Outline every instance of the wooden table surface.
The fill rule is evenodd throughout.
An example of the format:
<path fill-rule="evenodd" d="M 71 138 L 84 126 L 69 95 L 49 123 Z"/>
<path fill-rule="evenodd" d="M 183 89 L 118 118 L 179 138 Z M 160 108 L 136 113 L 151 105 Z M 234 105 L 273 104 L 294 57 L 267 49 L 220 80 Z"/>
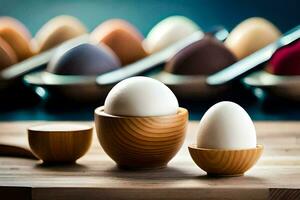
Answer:
<path fill-rule="evenodd" d="M 92 147 L 86 155 L 77 161 L 77 164 L 70 166 L 43 166 L 40 161 L 18 158 L 0 157 L 0 199 L 55 199 L 114 199 L 230 199 L 300 199 L 300 122 L 256 122 L 258 142 L 266 147 L 262 157 L 255 166 L 242 177 L 219 178 L 207 177 L 205 173 L 194 164 L 188 152 L 187 146 L 195 141 L 196 122 L 190 122 L 186 140 L 181 150 L 169 164 L 167 168 L 154 170 L 140 171 L 123 171 L 116 168 L 115 163 L 102 151 L 95 133 Z M 11 142 L 23 144 L 27 144 L 26 128 L 40 122 L 9 122 L 0 124 L 0 142 Z"/>

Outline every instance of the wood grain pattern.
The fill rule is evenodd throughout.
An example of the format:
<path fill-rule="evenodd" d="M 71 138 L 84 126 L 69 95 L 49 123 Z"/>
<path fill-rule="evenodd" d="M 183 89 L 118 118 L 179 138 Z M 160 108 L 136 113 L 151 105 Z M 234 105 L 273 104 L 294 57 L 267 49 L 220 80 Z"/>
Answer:
<path fill-rule="evenodd" d="M 92 126 L 88 129 L 72 131 L 57 131 L 55 132 L 43 131 L 28 129 L 28 139 L 30 147 L 35 156 L 42 160 L 46 163 L 59 163 L 63 162 L 66 163 L 70 163 L 74 162 L 79 158 L 85 154 L 88 150 L 91 144 L 92 138 Z"/>
<path fill-rule="evenodd" d="M 213 149 L 197 148 L 196 145 L 189 145 L 189 151 L 192 158 L 196 164 L 210 175 L 217 176 L 241 176 L 255 164 L 262 154 L 263 146 L 259 145 L 255 148 L 251 149 L 239 150 L 223 150 Z"/>
<path fill-rule="evenodd" d="M 285 189 L 271 188 L 270 190 L 270 194 L 269 199 L 276 200 L 283 200 L 298 199 L 296 200 L 300 199 L 300 190 L 298 189 Z"/>
<path fill-rule="evenodd" d="M 158 168 L 165 167 L 178 151 L 182 145 L 184 140 L 188 119 L 188 112 L 185 108 L 180 108 L 177 114 L 168 116 L 148 117 L 118 117 L 105 114 L 103 106 L 95 110 L 95 122 L 97 134 L 101 145 L 105 151 L 117 164 L 120 168 Z"/>
<path fill-rule="evenodd" d="M 299 199 L 300 183 L 300 122 L 255 122 L 258 144 L 264 144 L 264 152 L 262 156 L 254 166 L 241 177 L 210 177 L 196 165 L 189 155 L 188 146 L 196 142 L 196 130 L 199 122 L 190 122 L 188 126 L 185 141 L 181 149 L 168 164 L 168 167 L 162 169 L 130 171 L 117 169 L 115 163 L 105 153 L 98 142 L 97 137 L 93 137 L 92 146 L 85 156 L 77 160 L 76 164 L 70 165 L 41 166 L 41 161 L 20 158 L 0 157 L 0 199 L 39 199 L 47 200 L 53 199 L 60 200 L 65 199 L 80 200 L 87 199 L 91 200 L 98 199 L 190 199 L 249 199 L 253 200 L 276 199 Z M 0 122 L 0 143 L 19 144 L 27 144 L 27 128 L 40 123 L 36 121 L 28 121 L 24 122 Z M 94 122 L 80 122 L 91 126 Z M 10 197 L 5 198 L 5 194 L 9 195 L 13 193 Z"/>

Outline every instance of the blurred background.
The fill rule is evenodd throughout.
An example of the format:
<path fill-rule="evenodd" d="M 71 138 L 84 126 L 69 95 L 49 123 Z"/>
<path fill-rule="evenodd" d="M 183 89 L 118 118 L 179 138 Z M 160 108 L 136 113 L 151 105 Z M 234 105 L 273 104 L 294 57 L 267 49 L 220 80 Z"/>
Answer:
<path fill-rule="evenodd" d="M 191 19 L 197 23 L 205 30 L 209 29 L 211 26 L 221 24 L 230 30 L 244 19 L 255 16 L 263 17 L 271 21 L 284 32 L 299 23 L 300 14 L 299 11 L 299 1 L 295 0 L 278 1 L 266 0 L 261 1 L 259 0 L 244 1 L 228 0 L 224 1 L 214 0 L 149 0 L 145 1 L 131 0 L 103 0 L 97 1 L 85 0 L 69 0 L 65 1 L 53 0 L 42 0 L 38 1 L 28 0 L 26 2 L 19 0 L 12 0 L 6 1 L 0 0 L 1 5 L 0 10 L 1 15 L 5 15 L 14 17 L 22 21 L 29 29 L 33 34 L 46 22 L 53 17 L 58 15 L 65 14 L 74 16 L 78 18 L 91 30 L 104 21 L 111 18 L 122 18 L 134 24 L 143 34 L 147 34 L 150 29 L 159 21 L 171 15 L 182 15 Z"/>
<path fill-rule="evenodd" d="M 91 31 L 103 21 L 113 18 L 121 18 L 130 22 L 138 28 L 145 37 L 150 29 L 161 20 L 169 16 L 176 15 L 182 15 L 191 19 L 199 25 L 205 31 L 216 25 L 221 25 L 230 30 L 243 20 L 250 17 L 257 16 L 266 18 L 275 24 L 282 32 L 286 31 L 299 24 L 300 15 L 299 8 L 300 4 L 298 0 L 275 1 L 271 0 L 258 0 L 244 1 L 228 0 L 224 1 L 214 0 L 148 0 L 144 1 L 132 0 L 105 0 L 97 1 L 69 0 L 65 1 L 51 0 L 32 1 L 34 0 L 20 1 L 13 0 L 5 1 L 0 0 L 0 15 L 13 17 L 23 22 L 30 31 L 33 36 L 42 25 L 55 16 L 65 14 L 74 16 L 81 20 L 87 27 Z M 45 101 L 36 95 L 25 90 L 20 93 L 9 92 L 8 94 L 2 92 L 0 102 L 0 120 L 4 121 L 15 120 L 92 120 L 94 108 L 103 104 L 103 102 L 83 103 L 77 103 L 61 100 Z M 232 100 L 241 104 L 255 120 L 300 120 L 300 107 L 298 101 L 290 101 L 273 97 L 264 96 L 260 99 L 251 92 L 241 91 L 240 96 L 232 95 L 228 95 L 208 100 L 194 99 L 180 99 L 181 105 L 188 108 L 191 112 L 190 118 L 194 120 L 199 119 L 207 108 L 214 103 L 221 100 Z"/>

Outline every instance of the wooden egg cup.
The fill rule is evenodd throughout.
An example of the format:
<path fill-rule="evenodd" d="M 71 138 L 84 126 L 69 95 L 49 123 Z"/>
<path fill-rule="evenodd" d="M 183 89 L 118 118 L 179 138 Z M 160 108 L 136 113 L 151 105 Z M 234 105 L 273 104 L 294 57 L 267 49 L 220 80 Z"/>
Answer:
<path fill-rule="evenodd" d="M 178 151 L 183 143 L 187 126 L 188 118 L 188 111 L 183 108 L 179 108 L 178 113 L 174 115 L 150 117 L 133 117 L 115 116 L 104 113 L 104 106 L 95 109 L 95 122 L 97 134 L 101 145 L 106 153 L 117 163 L 118 167 L 128 169 L 152 169 L 165 167 Z"/>
<path fill-rule="evenodd" d="M 257 145 L 257 147 L 252 149 L 230 150 L 197 148 L 197 145 L 191 145 L 188 147 L 191 156 L 195 163 L 202 169 L 207 172 L 208 175 L 215 176 L 241 176 L 255 164 L 262 154 L 263 150 L 263 145 Z"/>
<path fill-rule="evenodd" d="M 91 144 L 92 140 L 92 135 L 93 129 L 90 125 L 83 129 L 62 131 L 53 130 L 53 131 L 38 130 L 34 127 L 28 129 L 28 137 L 29 145 L 34 155 L 40 159 L 45 163 L 73 163 L 79 158 L 83 156 L 88 150 Z"/>

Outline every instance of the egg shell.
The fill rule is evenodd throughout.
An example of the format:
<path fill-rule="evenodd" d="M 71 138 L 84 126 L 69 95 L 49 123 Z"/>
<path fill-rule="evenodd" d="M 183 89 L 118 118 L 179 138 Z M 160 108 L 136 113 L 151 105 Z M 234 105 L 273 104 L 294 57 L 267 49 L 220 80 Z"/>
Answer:
<path fill-rule="evenodd" d="M 15 53 L 9 44 L 4 40 L 0 37 L 0 70 L 2 70 L 13 64 L 15 64 L 17 61 L 17 57 Z"/>
<path fill-rule="evenodd" d="M 31 35 L 30 33 L 24 25 L 19 21 L 13 18 L 9 17 L 0 17 L 0 37 L 6 41 L 11 47 L 17 55 L 18 61 L 21 61 L 33 55 L 34 54 L 31 42 Z"/>
<path fill-rule="evenodd" d="M 114 86 L 107 96 L 105 101 L 104 108 L 104 112 L 111 115 L 122 116 L 146 117 L 151 116 L 160 116 L 171 115 L 176 114 L 179 108 L 177 98 L 169 88 L 161 82 L 151 78 L 145 77 L 131 77 L 120 82 Z"/>
<path fill-rule="evenodd" d="M 223 43 L 217 40 L 213 36 L 206 35 L 204 38 L 198 41 L 191 44 L 180 51 L 172 58 L 168 62 L 165 67 L 165 71 L 175 74 L 186 75 L 206 75 L 214 73 L 236 62 L 236 58 L 231 52 L 231 51 L 226 48 Z"/>
<path fill-rule="evenodd" d="M 300 75 L 300 40 L 297 40 L 297 41 L 293 43 L 279 49 L 275 52 L 270 60 L 267 65 L 267 71 L 274 74 L 279 75 Z"/>
<path fill-rule="evenodd" d="M 224 44 L 235 54 L 238 59 L 241 59 L 249 55 L 271 43 L 275 41 L 279 38 L 281 34 L 279 30 L 270 22 L 265 19 L 257 17 L 253 17 L 246 20 L 242 22 L 234 28 L 228 36 Z"/>
<path fill-rule="evenodd" d="M 55 54 L 49 63 L 47 67 L 47 71 L 55 74 L 64 75 L 97 75 L 105 73 L 119 68 L 120 66 L 120 62 L 116 56 L 109 48 L 104 45 L 93 45 L 88 43 L 84 43 L 67 50 L 63 54 L 60 50 Z"/>
<path fill-rule="evenodd" d="M 140 32 L 132 25 L 125 20 L 117 19 L 111 19 L 113 20 L 108 20 L 98 26 L 94 30 L 91 34 L 91 39 L 98 43 L 103 43 L 112 49 L 119 58 L 123 66 L 134 62 L 148 55 L 147 54 L 142 44 L 143 39 L 144 39 Z"/>
<path fill-rule="evenodd" d="M 152 53 L 157 52 L 165 48 L 186 37 L 197 31 L 200 31 L 200 27 L 195 23 L 191 20 L 185 17 L 181 16 L 173 16 L 166 18 L 154 26 L 149 33 L 146 38 L 144 42 L 144 45 L 146 49 L 149 53 Z"/>
<path fill-rule="evenodd" d="M 199 148 L 216 149 L 232 149 L 230 150 L 256 148 L 256 133 L 254 125 L 251 119 L 247 113 L 242 107 L 237 104 L 232 102 L 224 101 L 216 104 L 209 108 L 202 118 L 198 127 L 197 145 Z"/>
<path fill-rule="evenodd" d="M 81 35 L 87 33 L 87 30 L 85 26 L 76 18 L 72 16 L 62 15 L 53 18 L 43 25 L 36 34 L 34 40 L 35 44 L 36 43 L 38 50 L 36 51 L 41 52 L 47 50 L 56 46 L 68 40 Z"/>

